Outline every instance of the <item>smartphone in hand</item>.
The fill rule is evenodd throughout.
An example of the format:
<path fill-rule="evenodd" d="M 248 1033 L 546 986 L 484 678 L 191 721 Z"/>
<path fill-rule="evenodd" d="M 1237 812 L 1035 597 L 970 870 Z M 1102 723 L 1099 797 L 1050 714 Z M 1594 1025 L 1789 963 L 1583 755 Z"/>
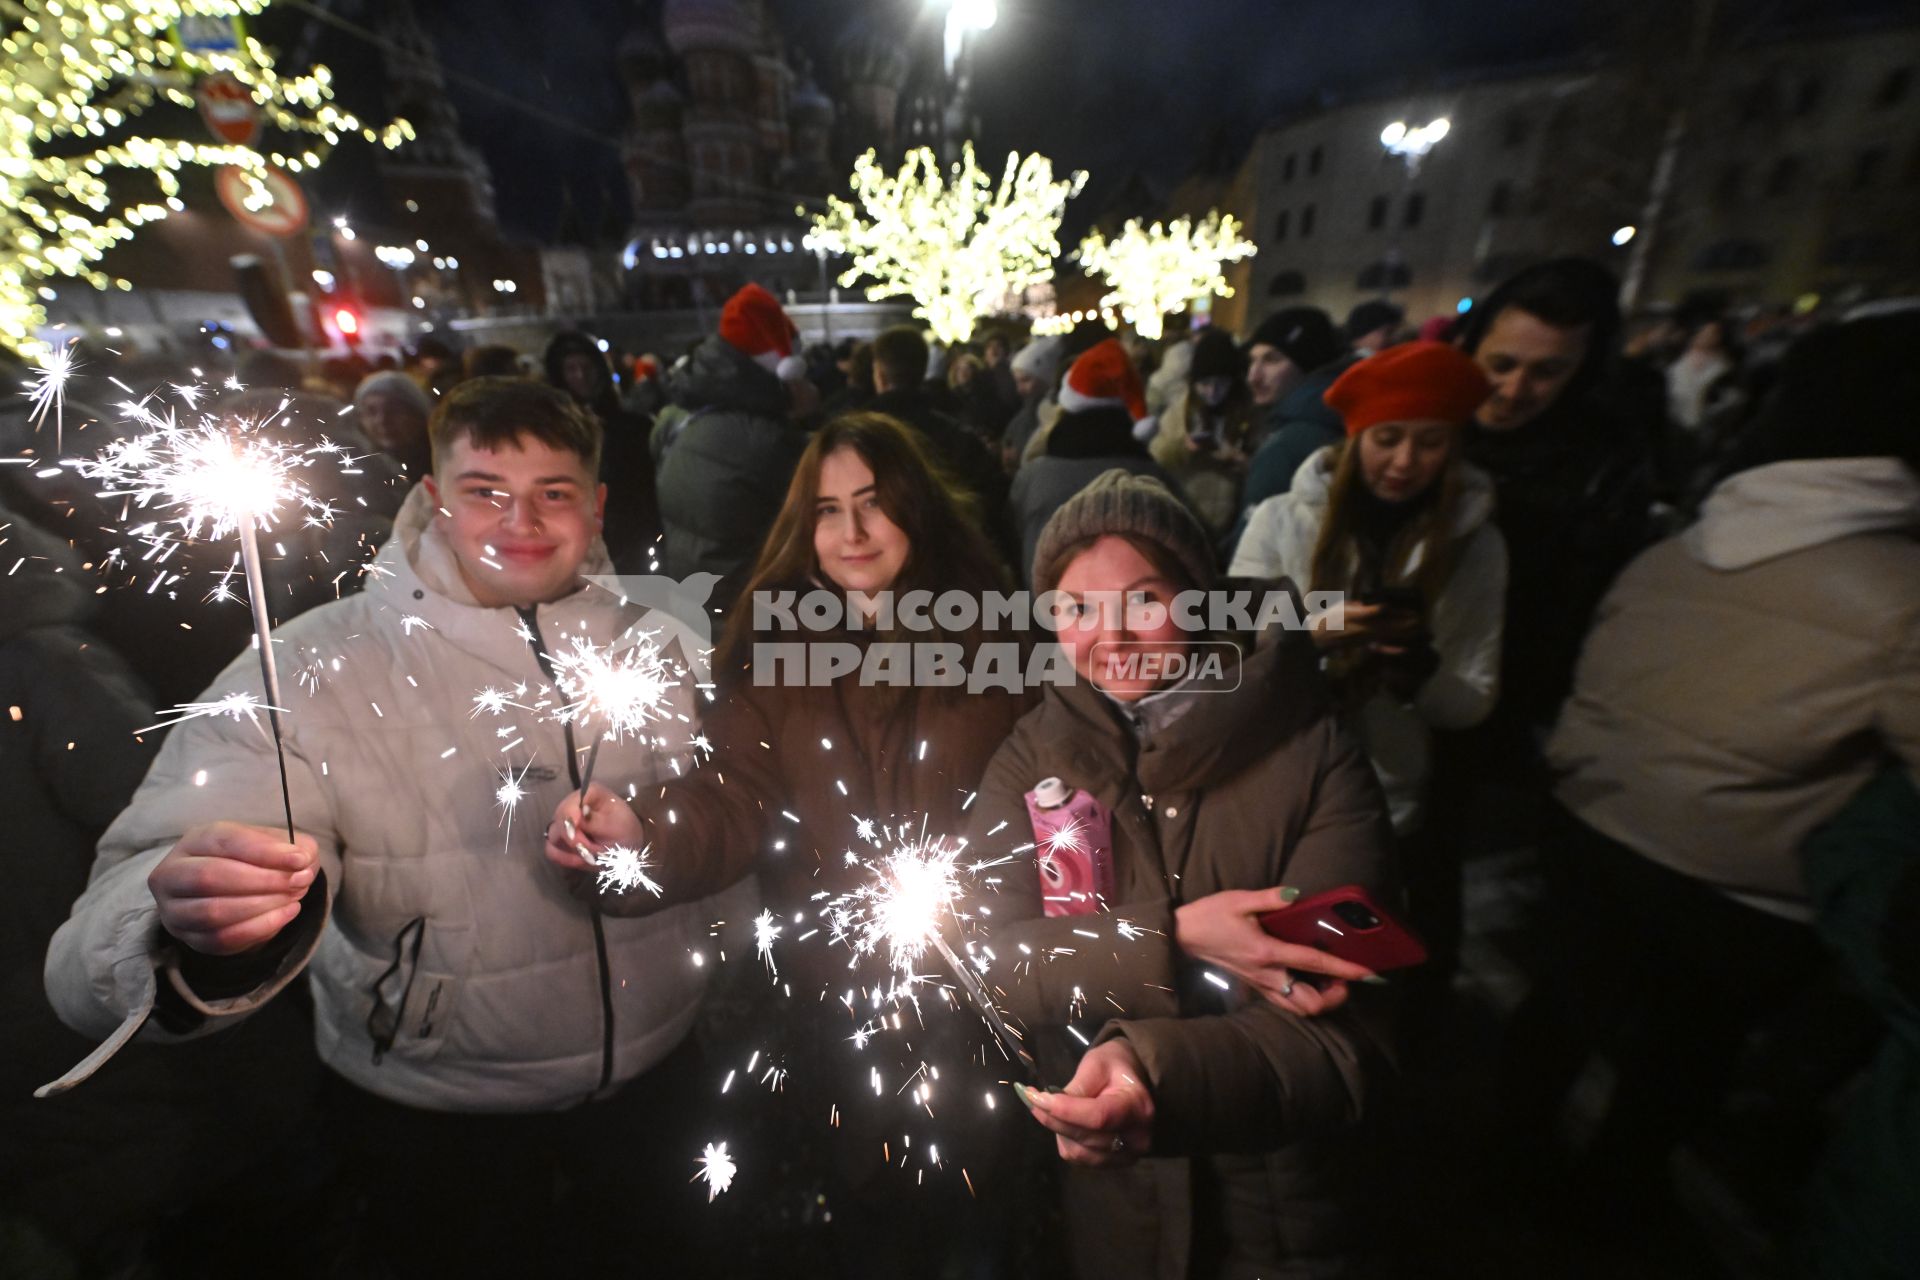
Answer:
<path fill-rule="evenodd" d="M 1346 886 L 1300 900 L 1288 906 L 1260 915 L 1260 924 L 1271 936 L 1289 943 L 1316 948 L 1379 972 L 1416 966 L 1427 961 L 1427 950 L 1421 939 L 1358 886 Z"/>

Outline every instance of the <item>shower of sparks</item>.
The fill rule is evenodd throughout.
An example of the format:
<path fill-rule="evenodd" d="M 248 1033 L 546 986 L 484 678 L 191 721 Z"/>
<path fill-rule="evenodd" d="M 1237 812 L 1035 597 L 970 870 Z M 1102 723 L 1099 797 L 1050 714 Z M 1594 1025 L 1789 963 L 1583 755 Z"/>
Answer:
<path fill-rule="evenodd" d="M 568 701 L 561 707 L 558 718 L 568 722 L 591 719 L 606 740 L 616 741 L 639 736 L 646 726 L 669 717 L 669 700 L 686 673 L 665 658 L 649 633 L 636 644 L 617 653 L 576 636 L 567 650 L 552 655 L 557 685 Z"/>
<path fill-rule="evenodd" d="M 505 828 L 505 848 L 510 848 L 512 818 L 518 804 L 528 795 L 523 784 L 526 775 L 533 765 L 530 759 L 516 774 L 511 766 L 497 767 L 499 782 L 495 791 L 495 800 L 502 813 L 502 823 Z"/>
<path fill-rule="evenodd" d="M 104 482 L 101 496 L 131 496 L 136 506 L 169 509 L 186 536 L 218 538 L 247 526 L 271 529 L 275 515 L 290 502 L 312 511 L 321 507 L 295 473 L 314 462 L 313 453 L 276 442 L 261 434 L 265 423 L 203 419 L 198 425 L 180 426 L 170 416 L 160 417 L 144 404 L 123 405 L 149 432 L 113 442 L 97 456 L 80 464 L 82 475 Z"/>
<path fill-rule="evenodd" d="M 484 688 L 473 697 L 474 711 L 470 714 L 470 718 L 476 717 L 483 712 L 499 715 L 510 707 L 522 710 L 530 709 L 522 704 L 512 701 L 512 697 L 525 696 L 525 686 L 518 686 L 510 693 L 491 687 Z"/>
<path fill-rule="evenodd" d="M 215 701 L 181 704 L 162 714 L 162 719 L 155 724 L 136 731 L 143 734 L 201 717 L 226 716 L 236 720 L 243 718 L 259 727 L 258 714 L 269 706 L 254 693 L 242 691 L 228 694 Z M 284 707 L 271 709 L 284 712 Z"/>
<path fill-rule="evenodd" d="M 755 945 L 758 954 L 765 963 L 771 977 L 778 978 L 778 969 L 772 953 L 773 943 L 779 939 L 782 929 L 771 910 L 763 910 L 754 922 Z"/>
<path fill-rule="evenodd" d="M 1049 834 L 1044 841 L 1046 851 L 1049 856 L 1065 852 L 1078 852 L 1084 847 L 1081 837 L 1086 825 L 1084 819 L 1076 817 Z"/>
<path fill-rule="evenodd" d="M 719 1195 L 729 1190 L 737 1171 L 737 1165 L 727 1151 L 725 1142 L 717 1144 L 707 1143 L 698 1162 L 700 1167 L 694 1178 L 688 1181 L 704 1181 L 708 1187 L 710 1204 Z"/>
<path fill-rule="evenodd" d="M 596 854 L 582 853 L 582 858 L 597 870 L 597 886 L 601 892 L 627 893 L 637 888 L 645 889 L 656 897 L 662 896 L 663 888 L 648 874 L 652 868 L 649 846 L 636 850 L 624 845 L 613 845 Z"/>
<path fill-rule="evenodd" d="M 80 366 L 75 357 L 77 338 L 41 356 L 41 367 L 28 384 L 27 394 L 30 400 L 30 421 L 37 427 L 42 424 L 49 409 L 54 410 L 56 425 L 56 454 L 63 452 L 64 420 L 64 394 L 68 381 Z"/>
<path fill-rule="evenodd" d="M 961 849 L 940 836 L 904 842 L 877 862 L 868 864 L 873 874 L 869 882 L 828 902 L 825 914 L 834 941 L 849 944 L 857 955 L 878 954 L 884 947 L 890 966 L 904 977 L 910 977 L 914 965 L 932 943 L 947 918 L 955 914 L 955 903 L 962 891 L 957 858 Z"/>

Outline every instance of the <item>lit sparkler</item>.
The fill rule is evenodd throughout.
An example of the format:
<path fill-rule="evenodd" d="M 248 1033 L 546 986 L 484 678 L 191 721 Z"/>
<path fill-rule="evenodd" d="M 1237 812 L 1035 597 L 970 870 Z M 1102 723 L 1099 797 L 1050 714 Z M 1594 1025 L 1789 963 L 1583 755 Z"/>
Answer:
<path fill-rule="evenodd" d="M 737 1173 L 737 1164 L 727 1151 L 727 1143 L 706 1144 L 702 1155 L 698 1161 L 700 1168 L 691 1181 L 703 1181 L 708 1186 L 710 1203 L 719 1195 L 729 1190 Z"/>
<path fill-rule="evenodd" d="M 286 708 L 268 707 L 251 691 L 236 691 L 211 702 L 193 702 L 182 704 L 162 713 L 162 718 L 153 725 L 136 731 L 142 734 L 181 723 L 191 719 L 216 716 L 227 716 L 235 720 L 245 718 L 258 727 L 258 713 L 263 710 L 284 711 Z"/>
<path fill-rule="evenodd" d="M 65 345 L 51 350 L 42 356 L 40 370 L 29 383 L 27 394 L 30 399 L 30 420 L 37 428 L 43 421 L 50 407 L 54 411 L 56 423 L 56 456 L 63 451 L 64 419 L 64 394 L 68 381 L 80 366 L 75 357 L 75 338 Z"/>
<path fill-rule="evenodd" d="M 519 803 L 528 795 L 523 785 L 526 774 L 532 767 L 531 759 L 516 774 L 510 765 L 497 769 L 499 781 L 495 791 L 495 800 L 502 813 L 502 822 L 506 830 L 505 847 L 510 848 L 512 818 Z"/>
<path fill-rule="evenodd" d="M 565 722 L 593 720 L 599 729 L 581 773 L 579 788 L 582 808 L 601 742 L 641 736 L 648 725 L 666 718 L 669 700 L 686 672 L 665 658 L 651 633 L 644 633 L 636 644 L 618 651 L 596 645 L 584 637 L 574 637 L 569 649 L 552 655 L 555 682 L 568 701 L 559 709 L 558 718 Z"/>
<path fill-rule="evenodd" d="M 147 434 L 118 441 L 81 466 L 82 474 L 104 482 L 102 496 L 127 496 L 139 507 L 168 509 L 186 538 L 238 535 L 266 696 L 264 704 L 275 743 L 289 842 L 295 837 L 279 710 L 282 701 L 272 646 L 258 536 L 261 528 L 272 528 L 276 514 L 292 503 L 311 509 L 317 504 L 295 473 L 315 460 L 312 455 L 268 439 L 261 433 L 264 423 L 203 421 L 183 428 L 169 415 L 163 419 L 144 403 L 127 406 L 133 417 L 152 430 Z"/>
<path fill-rule="evenodd" d="M 938 954 L 980 1012 L 1004 1053 L 1039 1078 L 1037 1065 L 993 1003 L 976 971 L 955 952 L 942 931 L 948 919 L 962 919 L 959 904 L 964 892 L 963 873 L 977 872 L 984 864 L 962 866 L 959 860 L 963 845 L 923 833 L 916 840 L 897 835 L 895 848 L 872 866 L 873 878 L 853 891 L 829 900 L 825 913 L 835 941 L 847 943 L 857 955 L 886 953 L 890 966 L 909 984 L 914 980 L 913 967 L 930 948 Z"/>
<path fill-rule="evenodd" d="M 765 964 L 771 977 L 778 978 L 778 969 L 772 953 L 773 943 L 778 940 L 782 932 L 782 927 L 777 921 L 771 910 L 763 910 L 754 922 L 754 928 L 756 951 Z"/>
<path fill-rule="evenodd" d="M 649 846 L 636 850 L 624 845 L 613 845 L 593 855 L 582 851 L 580 857 L 597 870 L 597 888 L 603 892 L 625 893 L 641 887 L 659 898 L 663 887 L 650 876 L 652 865 Z"/>

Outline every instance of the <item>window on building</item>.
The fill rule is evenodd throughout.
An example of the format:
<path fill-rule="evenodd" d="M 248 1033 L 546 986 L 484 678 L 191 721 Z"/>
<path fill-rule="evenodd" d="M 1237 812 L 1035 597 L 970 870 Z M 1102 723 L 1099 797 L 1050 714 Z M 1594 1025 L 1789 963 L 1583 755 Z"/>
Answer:
<path fill-rule="evenodd" d="M 1795 98 L 1793 112 L 1796 117 L 1804 117 L 1813 113 L 1819 105 L 1823 90 L 1822 82 L 1816 77 L 1808 76 L 1799 83 Z"/>
<path fill-rule="evenodd" d="M 1282 181 L 1288 183 L 1292 182 L 1295 176 L 1296 168 L 1297 154 L 1289 153 L 1284 160 L 1282 170 Z"/>
<path fill-rule="evenodd" d="M 1527 142 L 1530 132 L 1529 122 L 1525 116 L 1516 113 L 1507 116 L 1502 125 L 1501 144 L 1504 149 L 1511 150 L 1519 149 Z"/>
<path fill-rule="evenodd" d="M 1787 155 L 1777 159 L 1769 173 L 1765 190 L 1768 197 L 1779 197 L 1789 194 L 1797 185 L 1800 177 L 1801 163 L 1797 156 Z"/>
<path fill-rule="evenodd" d="M 1277 274 L 1269 284 L 1267 292 L 1272 297 L 1282 297 L 1299 295 L 1306 291 L 1306 284 L 1303 274 L 1297 271 L 1284 271 Z"/>
<path fill-rule="evenodd" d="M 1512 184 L 1504 179 L 1495 184 L 1490 194 L 1487 211 L 1487 217 L 1497 219 L 1510 216 L 1513 202 Z"/>
<path fill-rule="evenodd" d="M 1283 241 L 1287 238 L 1290 228 L 1291 210 L 1281 210 L 1276 219 L 1274 237 L 1276 241 Z"/>
<path fill-rule="evenodd" d="M 1316 217 L 1316 205 L 1310 204 L 1303 208 L 1299 226 L 1299 234 L 1301 238 L 1310 238 L 1313 233 Z"/>
<path fill-rule="evenodd" d="M 1423 193 L 1416 192 L 1408 195 L 1403 216 L 1403 226 L 1409 228 L 1417 227 L 1421 223 L 1424 213 L 1425 198 Z"/>
<path fill-rule="evenodd" d="M 1356 289 L 1363 292 L 1371 292 L 1410 287 L 1412 278 L 1409 268 L 1403 263 L 1383 259 L 1369 265 L 1360 272 L 1356 280 Z"/>
<path fill-rule="evenodd" d="M 1310 151 L 1308 159 L 1308 170 L 1309 176 L 1316 176 L 1322 172 L 1324 158 L 1324 150 L 1322 146 L 1316 144 Z"/>
<path fill-rule="evenodd" d="M 1857 190 L 1866 188 L 1874 184 L 1878 178 L 1887 158 L 1887 150 L 1882 146 L 1861 151 L 1856 155 L 1852 177 L 1852 187 Z"/>
<path fill-rule="evenodd" d="M 1370 202 L 1367 225 L 1369 230 L 1377 231 L 1383 228 L 1386 222 L 1388 211 L 1388 197 L 1384 195 L 1376 195 Z"/>
<path fill-rule="evenodd" d="M 1901 66 L 1890 71 L 1881 83 L 1873 99 L 1873 105 L 1877 108 L 1887 108 L 1899 105 L 1907 96 L 1912 83 L 1912 66 Z"/>

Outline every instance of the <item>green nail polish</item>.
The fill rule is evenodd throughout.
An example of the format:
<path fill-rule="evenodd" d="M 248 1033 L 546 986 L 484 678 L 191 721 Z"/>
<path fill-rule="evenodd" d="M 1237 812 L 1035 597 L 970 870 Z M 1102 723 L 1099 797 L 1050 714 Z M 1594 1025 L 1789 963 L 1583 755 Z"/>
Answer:
<path fill-rule="evenodd" d="M 1029 1094 L 1027 1090 L 1022 1083 L 1016 1081 L 1011 1083 L 1013 1089 L 1023 1105 L 1030 1106 L 1032 1105 Z"/>
<path fill-rule="evenodd" d="M 1283 886 L 1280 891 L 1281 902 L 1290 904 L 1298 900 L 1301 892 L 1297 887 Z"/>
<path fill-rule="evenodd" d="M 1383 986 L 1388 985 L 1388 978 L 1375 974 L 1357 980 L 1364 984 L 1376 986 Z"/>

